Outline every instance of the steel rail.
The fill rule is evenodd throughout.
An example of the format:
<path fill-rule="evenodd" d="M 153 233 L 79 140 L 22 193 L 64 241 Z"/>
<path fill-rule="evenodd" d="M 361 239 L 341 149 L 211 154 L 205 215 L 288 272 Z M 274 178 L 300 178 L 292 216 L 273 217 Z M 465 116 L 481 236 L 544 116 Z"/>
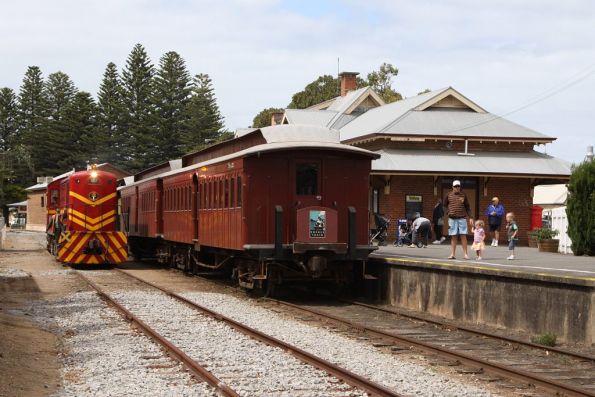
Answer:
<path fill-rule="evenodd" d="M 349 326 L 365 333 L 379 338 L 393 340 L 400 344 L 404 344 L 425 352 L 456 360 L 466 365 L 473 367 L 479 367 L 491 373 L 506 377 L 506 378 L 530 384 L 561 395 L 577 397 L 594 397 L 595 394 L 587 390 L 582 389 L 540 376 L 523 370 L 510 368 L 503 365 L 472 356 L 468 354 L 451 350 L 417 340 L 413 338 L 395 334 L 354 322 L 310 308 L 305 308 L 295 304 L 271 298 L 267 298 L 269 301 L 317 316 L 320 319 Z"/>
<path fill-rule="evenodd" d="M 459 325 L 445 321 L 431 319 L 401 311 L 396 309 L 393 310 L 372 305 L 357 301 L 340 299 L 341 302 L 364 307 L 374 310 L 383 312 L 407 318 L 457 330 L 504 341 L 541 350 L 548 352 L 552 352 L 583 360 L 595 362 L 595 356 L 554 347 L 545 346 L 515 338 L 491 333 L 468 327 Z"/>
<path fill-rule="evenodd" d="M 144 284 L 148 285 L 161 291 L 165 294 L 215 319 L 223 322 L 238 331 L 250 337 L 258 340 L 266 344 L 280 348 L 304 362 L 330 374 L 350 385 L 358 388 L 374 396 L 399 397 L 403 396 L 384 386 L 372 381 L 299 348 L 264 333 L 232 319 L 181 296 L 172 291 L 145 280 L 139 277 L 121 269 L 114 269 Z"/>
<path fill-rule="evenodd" d="M 166 349 L 168 353 L 184 365 L 196 376 L 217 389 L 226 396 L 231 397 L 239 397 L 239 395 L 233 390 L 209 371 L 198 363 L 192 359 L 181 350 L 166 339 L 120 304 L 104 291 L 95 283 L 79 272 L 77 272 L 82 279 L 97 292 L 98 295 L 108 303 L 114 307 L 123 315 L 125 319 L 133 324 L 140 329 L 143 333 Z"/>

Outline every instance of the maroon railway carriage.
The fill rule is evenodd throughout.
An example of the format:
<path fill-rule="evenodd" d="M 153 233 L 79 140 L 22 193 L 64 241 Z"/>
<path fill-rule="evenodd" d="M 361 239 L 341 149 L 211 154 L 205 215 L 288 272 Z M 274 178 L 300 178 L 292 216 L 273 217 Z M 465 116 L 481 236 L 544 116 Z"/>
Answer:
<path fill-rule="evenodd" d="M 122 201 L 122 223 L 128 232 L 130 249 L 138 257 L 155 256 L 171 265 L 191 271 L 198 271 L 202 268 L 231 270 L 240 284 L 248 288 L 262 287 L 268 279 L 273 285 L 289 279 L 331 279 L 340 284 L 348 282 L 355 267 L 363 264 L 374 247 L 368 245 L 368 191 L 371 162 L 377 155 L 368 151 L 339 143 L 339 131 L 309 126 L 284 125 L 259 129 L 237 138 L 184 157 L 178 169 L 171 162 L 136 175 L 135 181 L 120 189 Z"/>

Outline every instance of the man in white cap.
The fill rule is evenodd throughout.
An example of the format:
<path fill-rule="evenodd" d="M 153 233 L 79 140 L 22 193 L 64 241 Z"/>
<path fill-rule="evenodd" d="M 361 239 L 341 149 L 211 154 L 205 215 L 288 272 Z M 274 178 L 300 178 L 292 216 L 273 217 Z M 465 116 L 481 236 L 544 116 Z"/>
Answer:
<path fill-rule="evenodd" d="M 448 194 L 444 200 L 444 206 L 448 216 L 449 228 L 448 232 L 451 239 L 451 252 L 448 259 L 455 259 L 455 254 L 458 237 L 460 235 L 464 257 L 464 259 L 469 259 L 467 251 L 467 217 L 469 216 L 470 210 L 469 200 L 462 191 L 461 182 L 458 180 L 454 180 L 452 184 L 452 191 L 448 193 Z"/>

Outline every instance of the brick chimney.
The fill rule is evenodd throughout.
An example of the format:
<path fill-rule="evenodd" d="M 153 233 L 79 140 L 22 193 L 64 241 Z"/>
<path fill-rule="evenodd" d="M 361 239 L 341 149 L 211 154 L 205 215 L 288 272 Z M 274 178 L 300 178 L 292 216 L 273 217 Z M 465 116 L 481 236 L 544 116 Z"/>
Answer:
<path fill-rule="evenodd" d="M 277 125 L 281 124 L 282 120 L 283 120 L 284 112 L 282 111 L 280 112 L 272 112 L 271 115 L 271 126 Z"/>
<path fill-rule="evenodd" d="M 356 79 L 359 74 L 358 72 L 343 72 L 339 74 L 341 88 L 340 92 L 341 96 L 345 96 L 349 91 L 357 90 L 357 81 Z"/>

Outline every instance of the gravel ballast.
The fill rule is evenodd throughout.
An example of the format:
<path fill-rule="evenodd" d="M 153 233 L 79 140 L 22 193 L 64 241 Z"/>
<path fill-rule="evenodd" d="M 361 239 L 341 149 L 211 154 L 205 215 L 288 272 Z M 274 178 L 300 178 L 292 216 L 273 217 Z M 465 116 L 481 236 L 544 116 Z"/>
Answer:
<path fill-rule="evenodd" d="M 405 361 L 393 355 L 375 348 L 368 342 L 331 332 L 323 328 L 295 321 L 265 308 L 258 307 L 252 302 L 224 294 L 198 292 L 181 294 L 186 298 L 286 342 L 299 347 L 309 352 L 406 395 L 427 396 L 490 396 L 490 393 L 477 387 L 470 386 L 458 380 L 433 372 L 430 366 L 425 366 Z"/>
<path fill-rule="evenodd" d="M 64 352 L 61 357 L 63 389 L 57 392 L 57 396 L 216 396 L 214 389 L 207 384 L 191 377 L 180 364 L 167 356 L 159 346 L 143 335 L 134 330 L 113 308 L 109 307 L 93 292 L 79 292 L 58 300 L 36 302 L 32 309 L 33 318 L 45 328 L 61 336 L 63 340 Z"/>
<path fill-rule="evenodd" d="M 266 345 L 247 336 L 218 321 L 214 320 L 159 292 L 132 291 L 134 292 L 111 292 L 116 300 L 206 368 L 241 395 L 252 396 L 357 396 L 363 393 L 315 368 L 302 362 L 280 349 Z"/>

